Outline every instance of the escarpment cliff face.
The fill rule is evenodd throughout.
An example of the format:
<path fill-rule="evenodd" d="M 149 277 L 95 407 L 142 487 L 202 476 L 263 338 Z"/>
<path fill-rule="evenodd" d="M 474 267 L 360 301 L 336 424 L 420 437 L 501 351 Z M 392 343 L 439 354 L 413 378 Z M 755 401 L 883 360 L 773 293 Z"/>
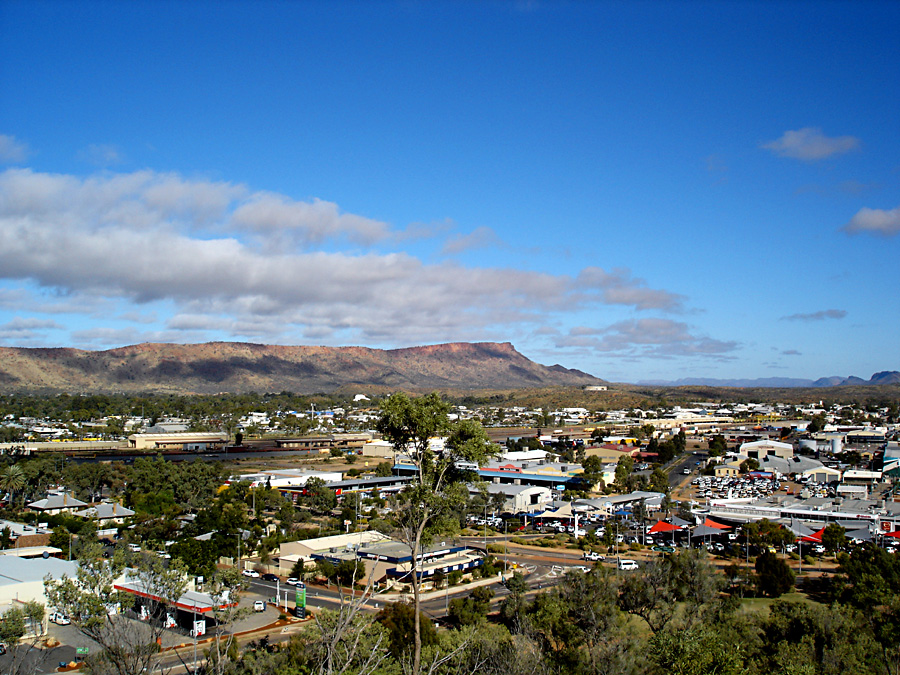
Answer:
<path fill-rule="evenodd" d="M 353 347 L 279 346 L 244 343 L 219 342 L 202 344 L 170 344 L 146 343 L 102 351 L 88 351 L 66 348 L 0 348 L 0 392 L 71 392 L 75 391 L 136 393 L 143 392 L 196 393 L 293 391 L 299 393 L 330 392 L 345 386 L 368 386 L 392 389 L 498 389 L 595 384 L 603 381 L 588 374 L 556 365 L 548 367 L 529 360 L 508 343 L 455 343 L 390 350 Z"/>

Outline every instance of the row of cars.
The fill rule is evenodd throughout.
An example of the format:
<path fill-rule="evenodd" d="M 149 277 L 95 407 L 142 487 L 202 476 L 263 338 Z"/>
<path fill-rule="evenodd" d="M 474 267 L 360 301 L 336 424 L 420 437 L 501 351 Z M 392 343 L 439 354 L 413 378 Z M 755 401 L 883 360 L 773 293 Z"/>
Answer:
<path fill-rule="evenodd" d="M 252 569 L 244 569 L 241 573 L 244 577 L 251 578 L 258 578 L 264 581 L 277 582 L 281 582 L 281 578 L 272 573 L 260 573 L 259 571 Z M 292 577 L 285 580 L 284 583 L 288 585 L 295 586 L 301 585 L 302 582 L 298 579 Z"/>
<path fill-rule="evenodd" d="M 744 476 L 730 477 L 723 477 L 701 476 L 691 481 L 691 485 L 695 487 L 697 496 L 714 499 L 721 498 L 761 498 L 770 496 L 779 490 L 781 486 L 779 481 L 766 478 Z"/>

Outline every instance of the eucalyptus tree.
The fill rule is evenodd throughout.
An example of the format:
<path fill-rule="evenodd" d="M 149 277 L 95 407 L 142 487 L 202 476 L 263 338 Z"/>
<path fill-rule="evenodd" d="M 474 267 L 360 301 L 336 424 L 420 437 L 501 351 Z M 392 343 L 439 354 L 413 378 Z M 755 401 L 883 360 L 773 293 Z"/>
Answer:
<path fill-rule="evenodd" d="M 402 454 L 416 469 L 416 481 L 398 495 L 394 517 L 396 524 L 394 535 L 410 549 L 411 557 L 410 579 L 414 598 L 414 644 L 411 675 L 419 675 L 421 671 L 422 637 L 420 614 L 420 564 L 423 547 L 437 534 L 458 528 L 455 511 L 468 499 L 464 481 L 474 478 L 473 472 L 458 468 L 463 463 L 468 466 L 485 464 L 493 447 L 479 422 L 468 420 L 451 423 L 449 418 L 450 406 L 435 393 L 414 399 L 402 393 L 396 393 L 384 400 L 376 427 L 398 455 Z M 446 437 L 443 449 L 433 447 L 432 439 Z"/>
<path fill-rule="evenodd" d="M 123 578 L 140 588 L 151 617 L 160 614 L 165 606 L 178 600 L 187 589 L 187 577 L 180 561 L 173 559 L 166 567 L 158 557 L 131 556 L 119 547 L 109 559 L 103 557 L 100 545 L 83 548 L 75 577 L 64 575 L 58 581 L 48 577 L 44 583 L 46 596 L 53 607 L 69 617 L 72 623 L 82 634 L 96 642 L 102 651 L 93 657 L 95 666 L 105 666 L 117 675 L 139 675 L 153 671 L 160 659 L 158 644 L 164 629 L 163 622 L 137 622 L 123 615 L 134 606 L 136 596 L 118 588 Z"/>

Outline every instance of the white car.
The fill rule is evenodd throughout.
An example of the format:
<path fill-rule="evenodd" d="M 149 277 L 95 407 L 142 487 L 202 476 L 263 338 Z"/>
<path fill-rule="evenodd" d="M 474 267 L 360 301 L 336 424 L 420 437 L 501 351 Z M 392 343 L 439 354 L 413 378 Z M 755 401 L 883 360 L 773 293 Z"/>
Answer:
<path fill-rule="evenodd" d="M 299 579 L 295 578 L 288 578 L 285 583 L 288 585 L 295 586 L 299 584 L 300 583 Z"/>
<path fill-rule="evenodd" d="M 59 612 L 52 612 L 49 617 L 49 621 L 50 621 L 58 625 L 68 625 L 71 623 L 68 617 L 63 614 Z"/>
<path fill-rule="evenodd" d="M 266 602 L 258 600 L 254 602 L 253 609 L 256 612 L 264 612 L 266 608 Z"/>
<path fill-rule="evenodd" d="M 260 578 L 260 573 L 255 570 L 246 569 L 241 572 L 243 576 L 251 578 Z"/>
<path fill-rule="evenodd" d="M 132 543 L 128 545 L 129 550 L 132 552 L 141 552 L 141 548 L 138 544 Z"/>
<path fill-rule="evenodd" d="M 620 559 L 618 562 L 618 570 L 631 571 L 638 569 L 638 564 L 636 561 L 628 559 Z"/>

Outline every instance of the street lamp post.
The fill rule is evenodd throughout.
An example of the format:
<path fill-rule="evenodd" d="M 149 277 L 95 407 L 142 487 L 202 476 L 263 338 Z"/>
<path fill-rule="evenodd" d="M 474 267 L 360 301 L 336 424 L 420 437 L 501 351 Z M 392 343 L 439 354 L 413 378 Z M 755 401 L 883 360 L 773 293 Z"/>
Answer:
<path fill-rule="evenodd" d="M 504 571 L 508 571 L 508 521 L 504 520 Z"/>

